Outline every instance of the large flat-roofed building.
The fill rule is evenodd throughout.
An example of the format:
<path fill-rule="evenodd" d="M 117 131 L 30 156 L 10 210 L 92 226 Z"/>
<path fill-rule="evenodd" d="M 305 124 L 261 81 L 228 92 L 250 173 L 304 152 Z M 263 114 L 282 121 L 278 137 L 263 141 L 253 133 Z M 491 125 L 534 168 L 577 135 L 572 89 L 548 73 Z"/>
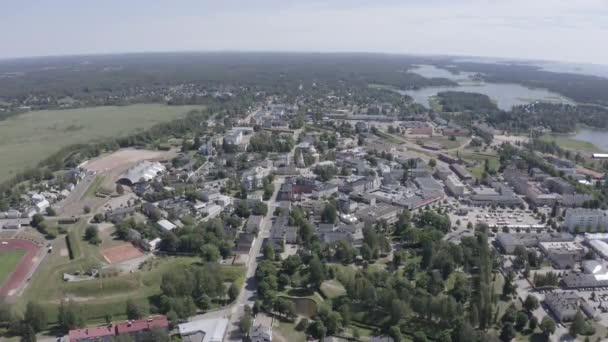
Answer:
<path fill-rule="evenodd" d="M 380 204 L 375 206 L 371 206 L 365 209 L 359 211 L 355 213 L 358 220 L 364 222 L 374 222 L 383 220 L 390 224 L 397 222 L 398 217 L 403 210 L 402 208 L 388 204 Z"/>
<path fill-rule="evenodd" d="M 594 209 L 575 208 L 566 210 L 564 222 L 564 226 L 568 228 L 572 232 L 580 232 L 592 230 L 594 231 L 608 229 L 608 217 L 605 210 Z"/>
<path fill-rule="evenodd" d="M 569 242 L 575 240 L 573 235 L 566 233 L 548 233 L 545 232 L 541 233 L 498 233 L 496 237 L 496 243 L 505 254 L 513 254 L 516 247 L 521 246 L 526 248 L 539 246 L 539 244 L 544 242 L 551 243 L 556 243 Z"/>
<path fill-rule="evenodd" d="M 576 263 L 582 260 L 586 252 L 585 248 L 578 242 L 571 241 L 569 242 L 540 242 L 539 246 L 542 252 L 546 254 L 551 261 L 555 268 L 560 269 L 573 268 Z"/>
<path fill-rule="evenodd" d="M 157 162 L 144 161 L 131 168 L 124 174 L 119 178 L 118 182 L 132 186 L 133 185 L 142 182 L 147 182 L 155 178 L 160 172 L 163 172 L 167 169 L 161 163 Z"/>
<path fill-rule="evenodd" d="M 466 182 L 469 181 L 473 180 L 473 176 L 469 173 L 463 165 L 457 164 L 450 164 L 450 167 L 453 172 L 461 179 Z"/>
<path fill-rule="evenodd" d="M 589 240 L 588 243 L 591 248 L 601 257 L 604 259 L 608 259 L 608 243 L 598 239 L 594 240 Z"/>
<path fill-rule="evenodd" d="M 561 283 L 564 288 L 571 289 L 587 288 L 608 287 L 608 281 L 600 277 L 597 277 L 593 274 L 580 273 L 574 272 L 570 272 L 562 277 Z"/>
<path fill-rule="evenodd" d="M 228 320 L 224 318 L 219 318 L 217 319 L 205 319 L 192 321 L 178 325 L 178 330 L 183 342 L 221 342 L 223 339 L 228 326 Z"/>
<path fill-rule="evenodd" d="M 446 186 L 451 194 L 457 197 L 460 197 L 464 195 L 466 190 L 466 187 L 456 176 L 452 175 L 448 175 L 445 180 L 444 182 Z"/>
<path fill-rule="evenodd" d="M 589 317 L 591 318 L 595 317 L 595 313 L 592 307 L 587 302 L 572 291 L 567 291 L 565 292 L 552 292 L 545 294 L 545 302 L 551 311 L 560 322 L 567 322 L 572 321 L 577 312 L 581 311 Z"/>

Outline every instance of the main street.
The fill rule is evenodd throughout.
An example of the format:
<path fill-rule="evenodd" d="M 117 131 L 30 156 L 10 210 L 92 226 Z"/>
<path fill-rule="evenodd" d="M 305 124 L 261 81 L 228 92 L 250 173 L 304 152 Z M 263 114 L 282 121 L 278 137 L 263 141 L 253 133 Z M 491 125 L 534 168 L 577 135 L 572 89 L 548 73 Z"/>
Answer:
<path fill-rule="evenodd" d="M 255 276 L 259 260 L 261 257 L 262 242 L 269 236 L 270 229 L 272 225 L 272 215 L 277 205 L 276 201 L 279 190 L 285 179 L 276 177 L 274 183 L 275 188 L 272 197 L 267 203 L 268 207 L 268 211 L 261 222 L 258 235 L 248 255 L 246 278 L 242 289 L 234 304 L 230 308 L 230 322 L 225 336 L 224 341 L 241 341 L 242 339 L 239 329 L 239 323 L 244 314 L 245 306 L 253 307 L 257 294 L 257 283 Z"/>

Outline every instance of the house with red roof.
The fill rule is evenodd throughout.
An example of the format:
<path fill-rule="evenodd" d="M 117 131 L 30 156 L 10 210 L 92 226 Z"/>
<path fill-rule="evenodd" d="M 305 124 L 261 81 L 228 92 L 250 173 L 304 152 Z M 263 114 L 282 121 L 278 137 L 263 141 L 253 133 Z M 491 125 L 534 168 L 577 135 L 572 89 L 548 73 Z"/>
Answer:
<path fill-rule="evenodd" d="M 121 335 L 129 335 L 137 342 L 143 342 L 146 340 L 147 332 L 153 329 L 160 329 L 166 332 L 169 332 L 169 323 L 167 317 L 163 315 L 156 316 L 152 316 L 147 319 L 139 320 L 132 320 L 108 325 L 71 330 L 69 333 L 69 342 L 111 342 L 113 337 Z"/>

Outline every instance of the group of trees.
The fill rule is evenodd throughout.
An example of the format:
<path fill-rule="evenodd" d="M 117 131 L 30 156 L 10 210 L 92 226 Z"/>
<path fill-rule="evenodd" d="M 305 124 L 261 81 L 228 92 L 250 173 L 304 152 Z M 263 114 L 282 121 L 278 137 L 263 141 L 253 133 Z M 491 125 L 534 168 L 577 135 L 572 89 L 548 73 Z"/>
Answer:
<path fill-rule="evenodd" d="M 163 274 L 160 286 L 162 292 L 158 299 L 154 304 L 158 307 L 159 311 L 167 315 L 173 322 L 179 319 L 184 319 L 194 315 L 198 309 L 208 310 L 212 307 L 213 302 L 226 303 L 227 300 L 233 300 L 230 295 L 224 284 L 224 279 L 219 265 L 212 263 L 208 263 L 203 266 L 195 265 L 173 269 Z M 136 303 L 133 303 L 131 311 L 134 313 L 146 310 L 138 309 Z M 134 314 L 135 317 L 140 315 Z"/>
<path fill-rule="evenodd" d="M 226 220 L 226 222 L 220 218 L 216 218 L 211 220 L 202 222 L 197 225 L 188 225 L 173 231 L 163 233 L 159 247 L 161 251 L 171 254 L 199 254 L 205 262 L 213 261 L 217 261 L 221 258 L 225 258 L 231 255 L 234 244 L 234 238 L 225 234 L 225 227 L 229 225 L 232 220 Z M 236 223 L 240 225 L 240 220 Z"/>
<path fill-rule="evenodd" d="M 276 152 L 285 153 L 290 152 L 295 145 L 295 140 L 291 137 L 280 137 L 278 133 L 270 133 L 262 131 L 252 136 L 249 143 L 248 150 L 250 152 Z"/>

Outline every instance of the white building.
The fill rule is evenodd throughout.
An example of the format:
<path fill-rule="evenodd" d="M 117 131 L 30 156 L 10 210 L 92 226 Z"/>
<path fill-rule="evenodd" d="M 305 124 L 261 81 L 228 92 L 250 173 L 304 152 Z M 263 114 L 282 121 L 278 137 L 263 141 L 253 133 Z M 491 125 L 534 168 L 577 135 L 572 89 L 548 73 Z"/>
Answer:
<path fill-rule="evenodd" d="M 181 324 L 178 325 L 179 334 L 184 342 L 221 342 L 227 329 L 228 324 L 228 320 L 224 318 L 217 319 L 207 319 L 197 320 Z"/>
<path fill-rule="evenodd" d="M 605 259 L 608 259 L 608 245 L 606 242 L 599 240 L 592 240 L 588 242 L 592 249 L 600 256 Z"/>
<path fill-rule="evenodd" d="M 573 208 L 575 209 L 567 209 L 565 217 L 564 224 L 571 232 L 592 230 L 593 231 L 603 230 L 608 228 L 608 218 L 606 211 L 595 209 Z"/>
<path fill-rule="evenodd" d="M 171 231 L 177 228 L 177 226 L 169 221 L 164 219 L 159 221 L 158 220 L 157 224 L 159 227 L 165 231 Z"/>
<path fill-rule="evenodd" d="M 455 196 L 460 197 L 464 195 L 466 190 L 465 186 L 455 175 L 451 174 L 446 177 L 446 178 L 444 182 L 449 191 Z"/>
<path fill-rule="evenodd" d="M 253 342 L 271 342 L 272 340 L 272 328 L 270 327 L 259 325 L 252 326 L 252 327 L 250 331 L 250 341 Z"/>

